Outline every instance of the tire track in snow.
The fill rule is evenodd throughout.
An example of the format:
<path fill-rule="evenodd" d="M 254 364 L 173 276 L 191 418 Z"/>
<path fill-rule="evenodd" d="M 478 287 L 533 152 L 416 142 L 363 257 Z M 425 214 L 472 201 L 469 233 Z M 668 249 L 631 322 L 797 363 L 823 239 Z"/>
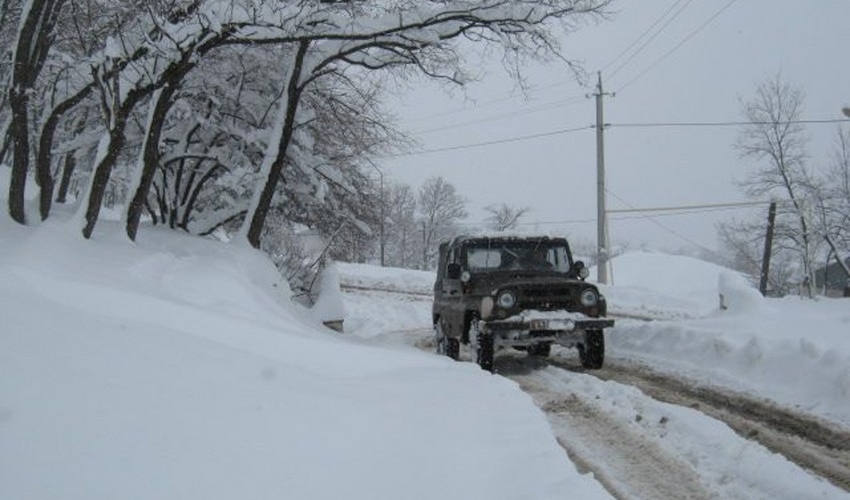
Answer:
<path fill-rule="evenodd" d="M 649 440 L 635 432 L 618 419 L 573 394 L 565 394 L 552 390 L 549 382 L 536 375 L 537 369 L 546 365 L 545 361 L 521 356 L 502 356 L 499 360 L 500 372 L 518 383 L 523 390 L 530 395 L 547 416 L 556 439 L 583 473 L 592 472 L 597 480 L 618 500 L 659 499 L 705 500 L 717 498 L 716 493 L 707 488 L 690 465 L 671 455 Z"/>
<path fill-rule="evenodd" d="M 593 473 L 612 495 L 621 500 L 673 498 L 687 500 L 713 499 L 717 497 L 701 484 L 699 476 L 687 465 L 670 456 L 651 442 L 634 433 L 620 422 L 583 401 L 575 395 L 565 398 L 536 385 L 531 377 L 516 377 L 521 387 L 532 396 L 547 416 L 558 441 L 575 463 Z"/>
<path fill-rule="evenodd" d="M 586 371 L 565 359 L 551 358 L 549 364 L 556 367 L 635 387 L 654 399 L 668 403 L 693 408 L 725 423 L 743 438 L 755 441 L 844 490 L 850 492 L 850 431 L 813 416 L 804 414 L 760 398 L 698 383 L 684 379 L 679 375 L 670 375 L 655 371 L 645 366 L 626 362 L 609 360 L 601 370 Z"/>

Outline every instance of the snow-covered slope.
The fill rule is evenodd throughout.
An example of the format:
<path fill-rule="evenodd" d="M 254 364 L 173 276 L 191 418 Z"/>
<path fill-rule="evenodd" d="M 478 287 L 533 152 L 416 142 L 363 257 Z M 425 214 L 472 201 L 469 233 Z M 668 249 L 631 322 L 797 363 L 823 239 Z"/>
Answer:
<path fill-rule="evenodd" d="M 359 338 L 330 332 L 289 301 L 289 293 L 273 266 L 255 250 L 144 228 L 137 245 L 127 242 L 118 225 L 101 222 L 92 242 L 85 240 L 58 215 L 38 227 L 17 227 L 5 214 L 0 216 L 0 494 L 1 499 L 335 499 L 512 499 L 611 498 L 590 476 L 579 474 L 552 436 L 545 417 L 515 384 L 465 364 L 410 349 L 375 346 Z"/>
<path fill-rule="evenodd" d="M 750 392 L 846 425 L 850 424 L 850 300 L 819 297 L 815 300 L 787 297 L 780 299 L 765 299 L 737 273 L 693 258 L 646 252 L 636 252 L 613 259 L 615 285 L 604 287 L 612 310 L 633 313 L 650 312 L 653 322 L 620 320 L 609 336 L 611 354 L 743 391 Z"/>

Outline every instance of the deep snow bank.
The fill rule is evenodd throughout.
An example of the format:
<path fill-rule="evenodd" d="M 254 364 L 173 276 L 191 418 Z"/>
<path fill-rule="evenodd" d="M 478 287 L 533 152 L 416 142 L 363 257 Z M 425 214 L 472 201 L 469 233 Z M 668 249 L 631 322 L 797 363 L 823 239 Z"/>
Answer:
<path fill-rule="evenodd" d="M 613 259 L 615 285 L 602 286 L 609 301 L 609 311 L 656 318 L 651 322 L 619 320 L 608 336 L 611 356 L 641 361 L 663 370 L 674 371 L 773 399 L 783 404 L 797 407 L 832 420 L 850 424 L 850 334 L 850 300 L 822 298 L 809 300 L 793 297 L 766 299 L 738 273 L 694 258 L 647 252 L 633 252 Z"/>
<path fill-rule="evenodd" d="M 101 222 L 92 242 L 81 239 L 77 230 L 54 218 L 37 228 L 21 228 L 0 214 L 0 466 L 0 498 L 79 499 L 102 498 L 143 499 L 441 499 L 610 498 L 591 477 L 579 475 L 551 435 L 546 419 L 514 384 L 470 366 L 420 352 L 368 345 L 361 339 L 333 334 L 289 302 L 289 293 L 271 264 L 255 250 L 144 228 L 138 244 L 127 243 L 118 226 Z"/>
<path fill-rule="evenodd" d="M 341 278 L 341 283 L 345 286 L 362 287 L 380 290 L 398 291 L 428 295 L 432 293 L 436 276 L 434 272 L 413 270 L 389 267 L 380 267 L 366 264 L 340 263 L 334 263 L 338 267 Z"/>
<path fill-rule="evenodd" d="M 601 286 L 608 299 L 610 312 L 654 318 L 689 318 L 705 316 L 718 310 L 721 306 L 721 294 L 725 305 L 739 311 L 741 307 L 758 307 L 758 301 L 748 300 L 753 297 L 744 290 L 751 288 L 744 277 L 732 270 L 691 257 L 670 255 L 658 252 L 636 251 L 617 256 L 611 261 L 612 271 L 608 285 Z M 591 270 L 591 280 L 595 282 L 597 270 L 594 266 Z M 738 299 L 746 299 L 746 304 Z"/>

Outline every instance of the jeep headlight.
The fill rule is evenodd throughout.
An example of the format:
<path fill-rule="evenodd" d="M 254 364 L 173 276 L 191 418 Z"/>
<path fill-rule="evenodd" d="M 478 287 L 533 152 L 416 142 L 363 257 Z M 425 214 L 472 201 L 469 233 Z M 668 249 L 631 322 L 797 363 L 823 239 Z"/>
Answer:
<path fill-rule="evenodd" d="M 506 309 L 510 309 L 516 305 L 516 295 L 512 292 L 507 290 L 501 292 L 497 297 L 497 303 L 500 308 Z"/>
<path fill-rule="evenodd" d="M 598 293 L 594 289 L 588 288 L 581 292 L 580 299 L 581 304 L 586 307 L 590 307 L 594 306 L 598 303 L 599 297 Z"/>

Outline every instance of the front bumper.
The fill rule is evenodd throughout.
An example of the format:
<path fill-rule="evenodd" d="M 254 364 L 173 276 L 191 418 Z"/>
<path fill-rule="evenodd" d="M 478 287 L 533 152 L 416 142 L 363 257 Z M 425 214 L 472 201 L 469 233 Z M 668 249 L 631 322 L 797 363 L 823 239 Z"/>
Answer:
<path fill-rule="evenodd" d="M 481 333 L 492 335 L 495 344 L 502 346 L 526 346 L 539 343 L 556 343 L 569 347 L 584 341 L 584 333 L 588 330 L 600 330 L 614 326 L 614 320 L 605 318 L 590 318 L 580 314 L 554 315 L 550 313 L 543 315 L 518 316 L 501 320 L 483 320 L 478 322 L 478 328 Z"/>

